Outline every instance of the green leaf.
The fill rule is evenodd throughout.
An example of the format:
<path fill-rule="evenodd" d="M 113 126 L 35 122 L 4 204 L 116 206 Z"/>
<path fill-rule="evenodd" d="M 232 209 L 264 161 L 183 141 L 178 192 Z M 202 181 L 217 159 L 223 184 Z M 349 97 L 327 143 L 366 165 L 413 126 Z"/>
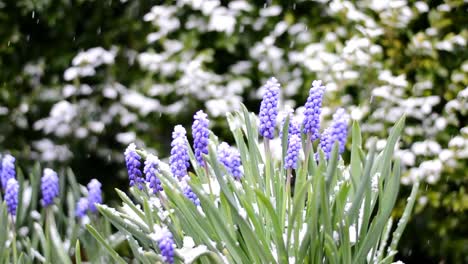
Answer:
<path fill-rule="evenodd" d="M 134 256 L 139 260 L 139 263 L 150 264 L 151 264 L 151 262 L 149 258 L 144 254 L 141 253 L 143 253 L 143 249 L 139 246 L 137 241 L 129 234 L 128 235 L 128 240 L 129 244 Z"/>
<path fill-rule="evenodd" d="M 360 152 L 361 147 L 362 143 L 361 133 L 359 125 L 357 121 L 353 121 L 352 132 L 352 136 L 351 159 L 350 163 L 351 169 L 351 174 L 353 186 L 353 192 L 356 192 L 358 187 L 359 178 L 361 177 L 362 167 Z"/>
<path fill-rule="evenodd" d="M 19 186 L 18 195 L 18 199 L 17 212 L 15 226 L 15 227 L 17 231 L 22 224 L 23 222 L 23 216 L 26 212 L 26 210 L 23 210 L 28 208 L 23 208 L 23 197 L 25 185 L 24 178 L 23 174 L 21 169 L 17 169 L 17 177 Z"/>
<path fill-rule="evenodd" d="M 75 263 L 77 264 L 81 264 L 81 251 L 80 244 L 79 240 L 77 240 L 75 248 Z"/>
<path fill-rule="evenodd" d="M 413 184 L 410 196 L 407 201 L 408 201 L 403 213 L 402 217 L 398 223 L 396 230 L 393 232 L 392 239 L 390 246 L 390 252 L 396 252 L 397 247 L 402 234 L 408 222 L 415 203 L 419 187 L 419 182 L 417 182 Z M 388 261 L 390 262 L 394 259 L 392 258 Z"/>
<path fill-rule="evenodd" d="M 179 255 L 183 257 L 189 256 L 189 258 L 184 258 L 184 263 L 190 264 L 195 263 L 199 263 L 196 261 L 201 260 L 202 257 L 207 257 L 210 261 L 209 263 L 221 264 L 224 263 L 223 260 L 218 257 L 218 255 L 208 250 L 207 250 L 206 246 L 198 246 L 193 248 L 187 249 L 189 248 L 184 248 L 176 250 L 177 255 Z"/>
<path fill-rule="evenodd" d="M 5 202 L 0 203 L 0 263 L 3 263 L 3 259 L 5 255 L 3 253 L 5 249 L 6 241 L 7 241 L 9 232 L 8 227 L 8 213 Z"/>
<path fill-rule="evenodd" d="M 107 205 L 102 204 L 100 205 L 96 205 L 100 213 L 104 216 L 120 230 L 123 232 L 127 231 L 131 233 L 135 236 L 141 241 L 148 244 L 151 243 L 150 239 L 148 238 L 146 233 L 144 233 L 135 223 L 136 219 L 132 221 L 130 217 L 124 214 L 118 212 L 114 209 L 107 206 Z"/>
<path fill-rule="evenodd" d="M 364 195 L 364 193 L 367 187 L 370 186 L 371 173 L 370 172 L 374 161 L 375 153 L 375 144 L 372 144 L 371 147 L 369 154 L 364 170 L 364 174 L 361 178 L 359 186 L 355 193 L 351 208 L 348 212 L 348 218 L 350 223 L 354 223 L 361 206 Z"/>
<path fill-rule="evenodd" d="M 87 229 L 98 242 L 106 249 L 109 254 L 117 263 L 121 264 L 125 264 L 126 262 L 124 259 L 119 256 L 119 255 L 96 230 L 95 228 L 90 225 L 88 223 L 86 226 Z"/>
<path fill-rule="evenodd" d="M 143 212 L 136 206 L 135 205 L 127 195 L 123 192 L 118 189 L 115 189 L 115 190 L 124 203 L 128 205 L 138 216 L 139 218 L 144 219 L 145 219 L 145 217 L 144 212 Z"/>
<path fill-rule="evenodd" d="M 377 215 L 372 222 L 371 226 L 369 229 L 369 231 L 364 238 L 362 244 L 357 252 L 354 262 L 358 262 L 359 263 L 365 259 L 368 253 L 371 248 L 375 247 L 380 235 L 381 234 L 390 215 L 396 200 L 398 193 L 400 178 L 400 164 L 398 160 L 395 163 L 393 176 L 390 180 L 390 182 L 383 191 L 383 199 L 382 197 L 383 204 L 379 208 Z M 382 161 L 390 163 L 390 161 L 385 159 Z"/>
<path fill-rule="evenodd" d="M 279 216 L 275 213 L 275 209 L 273 207 L 271 203 L 265 195 L 259 190 L 255 190 L 256 194 L 260 201 L 266 208 L 272 222 L 274 230 L 273 235 L 278 252 L 278 261 L 281 263 L 287 263 L 288 261 L 288 255 L 284 242 L 283 235 L 283 231 L 280 224 L 279 220 Z"/>

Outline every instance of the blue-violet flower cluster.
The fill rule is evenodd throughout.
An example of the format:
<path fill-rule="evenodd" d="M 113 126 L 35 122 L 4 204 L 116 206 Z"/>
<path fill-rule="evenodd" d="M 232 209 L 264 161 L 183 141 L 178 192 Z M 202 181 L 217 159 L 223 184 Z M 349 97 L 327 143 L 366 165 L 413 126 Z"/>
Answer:
<path fill-rule="evenodd" d="M 289 140 L 287 153 L 285 157 L 284 164 L 285 169 L 296 169 L 297 167 L 297 163 L 299 152 L 301 148 L 301 140 L 300 135 L 296 134 L 292 134 L 289 136 Z"/>
<path fill-rule="evenodd" d="M 194 121 L 192 127 L 193 145 L 196 159 L 198 163 L 202 166 L 204 166 L 203 154 L 208 154 L 209 132 L 208 126 L 209 122 L 205 113 L 201 110 L 196 113 L 194 117 Z"/>
<path fill-rule="evenodd" d="M 161 231 L 160 236 L 158 240 L 158 244 L 162 257 L 163 255 L 163 260 L 167 263 L 171 264 L 174 263 L 174 253 L 175 245 L 172 233 L 166 228 L 163 228 Z"/>
<path fill-rule="evenodd" d="M 283 136 L 283 131 L 284 123 L 286 122 L 286 118 L 288 118 L 289 116 L 288 133 L 289 134 L 287 135 L 296 134 L 300 134 L 300 124 L 298 118 L 299 117 L 294 116 L 294 110 L 291 109 L 286 112 L 285 112 L 281 122 L 281 126 L 279 138 L 281 139 Z M 288 136 L 288 141 L 289 139 L 289 137 L 291 136 Z"/>
<path fill-rule="evenodd" d="M 83 197 L 81 197 L 78 201 L 76 205 L 75 212 L 76 217 L 80 218 L 84 217 L 87 213 L 89 207 L 89 203 L 87 198 Z"/>
<path fill-rule="evenodd" d="M 7 183 L 6 186 L 4 198 L 5 201 L 7 206 L 7 209 L 10 215 L 15 216 L 18 204 L 18 195 L 19 185 L 15 178 L 10 178 Z"/>
<path fill-rule="evenodd" d="M 320 142 L 320 147 L 323 151 L 327 160 L 329 159 L 335 142 L 338 141 L 339 145 L 339 154 L 343 153 L 344 151 L 347 138 L 349 117 L 343 108 L 339 108 L 335 113 L 331 124 L 324 132 L 321 137 Z"/>
<path fill-rule="evenodd" d="M 192 201 L 196 206 L 199 206 L 200 204 L 199 198 L 197 196 L 193 191 L 188 183 L 188 176 L 180 181 L 180 185 L 182 189 L 182 191 L 185 197 Z"/>
<path fill-rule="evenodd" d="M 51 169 L 47 168 L 45 168 L 43 172 L 43 176 L 41 180 L 41 184 L 42 198 L 41 202 L 43 207 L 47 207 L 53 204 L 54 202 L 54 198 L 58 197 L 59 193 L 59 179 L 57 173 Z"/>
<path fill-rule="evenodd" d="M 304 120 L 303 122 L 304 128 L 303 130 L 305 134 L 310 135 L 310 139 L 313 141 L 319 138 L 320 121 L 320 117 L 322 104 L 323 95 L 326 87 L 322 85 L 322 81 L 318 80 L 314 80 L 312 84 L 309 94 L 308 98 L 305 105 Z"/>
<path fill-rule="evenodd" d="M 7 154 L 3 157 L 2 162 L 2 168 L 0 177 L 3 190 L 6 188 L 8 180 L 12 178 L 16 178 L 15 163 L 15 158 L 11 155 Z"/>
<path fill-rule="evenodd" d="M 265 92 L 260 106 L 259 117 L 260 122 L 259 131 L 260 135 L 268 139 L 273 139 L 275 132 L 276 120 L 278 112 L 278 103 L 279 99 L 280 85 L 275 77 L 273 77 L 268 80 L 264 86 Z"/>
<path fill-rule="evenodd" d="M 186 133 L 185 129 L 180 125 L 174 127 L 174 132 L 172 133 L 171 154 L 169 161 L 172 174 L 180 180 L 187 175 L 187 170 L 189 166 L 189 158 L 187 142 Z"/>
<path fill-rule="evenodd" d="M 131 186 L 135 186 L 133 185 L 137 184 L 138 188 L 142 188 L 143 179 L 142 178 L 142 174 L 140 169 L 141 165 L 141 159 L 140 155 L 136 152 L 136 147 L 134 143 L 131 143 L 127 148 L 124 154 L 130 183 L 128 184 Z"/>
<path fill-rule="evenodd" d="M 160 179 L 157 177 L 157 173 L 159 173 L 159 159 L 155 156 L 151 154 L 148 154 L 146 158 L 145 163 L 144 169 L 143 171 L 146 177 L 146 181 L 148 182 L 151 189 L 152 189 L 154 194 L 158 193 L 158 192 L 163 190 Z"/>
<path fill-rule="evenodd" d="M 94 179 L 92 179 L 88 184 L 87 186 L 88 190 L 88 196 L 89 210 L 93 213 L 97 213 L 96 203 L 97 204 L 101 204 L 102 202 L 102 191 L 101 189 L 102 185 L 98 180 Z"/>
<path fill-rule="evenodd" d="M 219 145 L 217 153 L 218 155 L 218 160 L 225 166 L 227 171 L 237 180 L 240 180 L 243 174 L 242 172 L 240 155 L 237 149 L 235 149 L 229 146 L 226 142 L 223 142 Z"/>

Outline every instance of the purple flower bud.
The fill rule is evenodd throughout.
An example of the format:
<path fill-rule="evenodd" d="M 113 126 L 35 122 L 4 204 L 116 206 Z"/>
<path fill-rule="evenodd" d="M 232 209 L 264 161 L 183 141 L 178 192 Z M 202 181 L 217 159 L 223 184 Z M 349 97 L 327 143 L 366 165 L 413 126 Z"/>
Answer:
<path fill-rule="evenodd" d="M 205 113 L 201 110 L 196 113 L 194 117 L 194 121 L 192 127 L 192 134 L 194 142 L 193 145 L 195 153 L 195 156 L 200 166 L 204 166 L 203 154 L 208 154 L 209 132 L 208 126 L 209 122 Z"/>
<path fill-rule="evenodd" d="M 146 176 L 146 180 L 149 184 L 150 188 L 152 189 L 154 194 L 158 193 L 158 192 L 163 190 L 160 179 L 157 177 L 157 173 L 159 173 L 159 159 L 155 156 L 151 154 L 148 154 L 146 158 L 144 169 L 144 173 Z"/>
<path fill-rule="evenodd" d="M 192 201 L 196 206 L 199 206 L 200 204 L 199 198 L 197 196 L 193 191 L 188 183 L 189 178 L 187 176 L 180 181 L 180 185 L 183 193 L 185 197 Z"/>
<path fill-rule="evenodd" d="M 2 161 L 1 180 L 2 188 L 5 190 L 8 180 L 16 177 L 15 164 L 15 158 L 11 155 L 7 154 L 3 157 Z"/>
<path fill-rule="evenodd" d="M 279 99 L 280 85 L 275 77 L 273 77 L 268 80 L 264 86 L 265 92 L 260 106 L 259 117 L 260 122 L 259 131 L 260 135 L 268 139 L 273 139 L 275 134 L 276 119 L 278 112 L 278 103 Z"/>
<path fill-rule="evenodd" d="M 96 203 L 97 204 L 101 204 L 102 202 L 102 193 L 101 189 L 102 185 L 98 180 L 94 179 L 92 179 L 88 184 L 87 186 L 88 190 L 88 194 L 89 210 L 93 213 L 97 213 Z"/>
<path fill-rule="evenodd" d="M 303 123 L 305 128 L 303 129 L 304 133 L 310 135 L 311 140 L 313 141 L 319 138 L 320 121 L 320 117 L 322 104 L 323 95 L 326 87 L 322 85 L 322 81 L 318 80 L 312 82 L 312 86 L 310 90 L 308 98 L 305 105 L 304 119 Z"/>
<path fill-rule="evenodd" d="M 333 116 L 333 120 L 331 124 L 323 133 L 321 137 L 320 143 L 320 147 L 323 151 L 327 160 L 330 158 L 331 152 L 333 148 L 335 141 L 338 141 L 339 145 L 339 154 L 343 153 L 344 151 L 347 138 L 349 117 L 346 113 L 344 109 L 340 108 L 335 113 Z"/>
<path fill-rule="evenodd" d="M 160 236 L 158 240 L 158 244 L 161 254 L 163 258 L 164 262 L 171 264 L 174 263 L 174 253 L 175 245 L 172 233 L 166 228 L 162 228 Z"/>
<path fill-rule="evenodd" d="M 80 218 L 84 217 L 87 213 L 88 208 L 89 206 L 88 199 L 83 197 L 81 197 L 78 201 L 76 205 L 75 212 L 75 216 L 79 218 Z"/>
<path fill-rule="evenodd" d="M 288 148 L 287 153 L 285 157 L 284 164 L 284 168 L 287 169 L 296 169 L 297 167 L 297 163 L 299 152 L 301 148 L 301 139 L 299 135 L 297 134 L 291 134 L 289 138 Z"/>
<path fill-rule="evenodd" d="M 128 184 L 131 186 L 135 186 L 133 185 L 137 184 L 138 188 L 142 189 L 142 182 L 143 184 L 142 174 L 140 170 L 141 164 L 140 159 L 141 161 L 141 159 L 140 155 L 136 152 L 136 147 L 134 143 L 131 143 L 127 148 L 124 154 L 130 183 Z"/>
<path fill-rule="evenodd" d="M 41 202 L 43 207 L 47 207 L 53 204 L 54 202 L 54 198 L 58 197 L 59 193 L 59 179 L 57 173 L 51 169 L 47 168 L 45 168 L 43 172 L 43 176 L 41 180 L 41 184 L 42 198 Z"/>
<path fill-rule="evenodd" d="M 18 203 L 18 195 L 19 185 L 15 178 L 10 178 L 7 183 L 6 186 L 5 192 L 4 199 L 6 203 L 8 212 L 13 216 L 16 216 L 16 212 Z"/>
<path fill-rule="evenodd" d="M 187 175 L 187 170 L 189 166 L 189 157 L 187 144 L 186 131 L 181 125 L 177 125 L 174 129 L 172 136 L 173 139 L 171 145 L 171 155 L 169 160 L 170 164 L 171 171 L 174 177 L 176 177 L 180 180 Z"/>
<path fill-rule="evenodd" d="M 237 149 L 235 149 L 229 146 L 226 142 L 223 142 L 219 145 L 217 153 L 218 155 L 218 160 L 224 165 L 226 169 L 236 180 L 240 180 L 243 174 L 242 172 L 240 155 Z"/>

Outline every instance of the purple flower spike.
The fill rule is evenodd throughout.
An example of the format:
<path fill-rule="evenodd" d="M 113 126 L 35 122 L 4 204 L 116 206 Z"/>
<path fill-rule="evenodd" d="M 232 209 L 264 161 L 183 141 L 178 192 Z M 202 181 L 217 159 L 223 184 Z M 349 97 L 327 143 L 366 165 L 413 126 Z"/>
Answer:
<path fill-rule="evenodd" d="M 137 184 L 138 188 L 142 189 L 142 182 L 143 184 L 142 174 L 140 170 L 141 164 L 141 159 L 140 155 L 136 152 L 136 147 L 134 143 L 131 143 L 127 148 L 124 154 L 127 168 L 129 177 L 130 184 L 129 182 L 130 187 L 135 185 L 136 184 Z"/>
<path fill-rule="evenodd" d="M 3 156 L 2 163 L 1 177 L 1 182 L 3 190 L 7 187 L 7 183 L 9 179 L 14 178 L 16 177 L 15 164 L 15 158 L 11 155 L 7 154 Z"/>
<path fill-rule="evenodd" d="M 171 264 L 174 263 L 174 253 L 175 245 L 172 233 L 166 228 L 162 228 L 160 236 L 158 240 L 158 244 L 161 254 L 163 257 L 164 262 Z"/>
<path fill-rule="evenodd" d="M 177 125 L 174 129 L 172 136 L 173 139 L 171 145 L 172 149 L 171 150 L 171 155 L 169 160 L 170 164 L 171 171 L 174 177 L 176 177 L 180 180 L 187 175 L 187 170 L 189 166 L 189 157 L 187 144 L 186 131 L 181 125 Z"/>
<path fill-rule="evenodd" d="M 208 126 L 209 122 L 205 113 L 201 110 L 196 113 L 194 117 L 194 121 L 192 127 L 192 133 L 194 142 L 193 145 L 195 153 L 195 156 L 200 166 L 204 166 L 203 154 L 208 154 L 209 132 Z"/>
<path fill-rule="evenodd" d="M 76 217 L 80 218 L 84 217 L 87 213 L 87 211 L 89 206 L 88 199 L 83 197 L 79 199 L 76 205 L 75 214 Z"/>
<path fill-rule="evenodd" d="M 218 160 L 224 165 L 226 169 L 236 180 L 240 180 L 243 174 L 242 172 L 240 155 L 238 151 L 235 149 L 230 147 L 226 142 L 223 142 L 219 145 L 217 155 L 218 153 Z"/>
<path fill-rule="evenodd" d="M 0 183 L 1 185 L 2 172 L 2 168 L 3 164 L 2 166 L 3 161 L 3 157 L 1 153 L 0 154 Z"/>
<path fill-rule="evenodd" d="M 284 165 L 285 169 L 296 169 L 297 167 L 297 163 L 299 152 L 301 148 L 301 139 L 299 135 L 297 134 L 291 134 L 289 138 L 288 148 L 286 156 L 284 161 Z"/>
<path fill-rule="evenodd" d="M 304 119 L 303 123 L 305 128 L 303 129 L 304 133 L 310 135 L 310 140 L 314 141 L 319 138 L 320 121 L 320 117 L 322 104 L 323 95 L 326 87 L 322 85 L 322 81 L 318 80 L 314 80 L 312 84 L 307 101 L 305 105 Z"/>
<path fill-rule="evenodd" d="M 333 148 L 335 141 L 338 141 L 339 145 L 339 154 L 343 153 L 344 151 L 347 138 L 349 117 L 346 113 L 344 109 L 340 108 L 335 113 L 333 116 L 333 120 L 331 124 L 324 132 L 321 137 L 320 143 L 320 147 L 323 151 L 327 160 L 330 158 L 331 152 Z"/>
<path fill-rule="evenodd" d="M 4 199 L 6 203 L 9 214 L 13 216 L 16 216 L 16 212 L 18 203 L 18 195 L 19 185 L 15 178 L 10 178 L 7 183 L 6 186 L 5 192 Z"/>
<path fill-rule="evenodd" d="M 146 181 L 148 182 L 150 187 L 153 191 L 154 194 L 158 193 L 158 192 L 163 190 L 160 179 L 157 177 L 157 173 L 159 173 L 159 159 L 155 156 L 151 154 L 148 154 L 146 158 L 144 169 L 144 173 L 146 177 Z"/>
<path fill-rule="evenodd" d="M 200 204 L 199 198 L 197 196 L 193 191 L 188 183 L 188 177 L 185 178 L 180 181 L 181 186 L 184 196 L 190 200 L 197 206 L 201 205 Z"/>
<path fill-rule="evenodd" d="M 47 168 L 45 168 L 43 172 L 43 176 L 41 180 L 41 184 L 42 198 L 41 202 L 43 207 L 47 207 L 53 204 L 56 197 L 58 197 L 59 193 L 59 179 L 57 173 L 51 169 Z"/>
<path fill-rule="evenodd" d="M 88 194 L 89 210 L 93 213 L 97 213 L 96 203 L 97 204 L 101 204 L 102 202 L 102 193 L 101 189 L 102 185 L 98 180 L 94 179 L 92 179 L 88 184 L 87 186 L 88 190 Z"/>
<path fill-rule="evenodd" d="M 275 77 L 271 77 L 264 86 L 265 92 L 260 106 L 259 117 L 260 122 L 259 131 L 260 135 L 268 139 L 273 139 L 275 134 L 276 119 L 278 112 L 278 103 L 279 99 L 280 85 Z"/>

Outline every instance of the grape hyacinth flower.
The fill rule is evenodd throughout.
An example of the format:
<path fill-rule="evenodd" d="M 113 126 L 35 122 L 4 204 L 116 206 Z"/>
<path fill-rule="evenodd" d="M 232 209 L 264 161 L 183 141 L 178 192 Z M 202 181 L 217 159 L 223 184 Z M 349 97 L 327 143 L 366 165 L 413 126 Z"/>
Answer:
<path fill-rule="evenodd" d="M 13 216 L 16 216 L 16 212 L 18 203 L 18 195 L 19 185 L 15 178 L 10 178 L 7 183 L 6 186 L 5 192 L 4 199 L 6 203 L 9 214 Z"/>
<path fill-rule="evenodd" d="M 146 181 L 148 182 L 150 187 L 153 191 L 154 194 L 158 193 L 158 192 L 163 190 L 160 179 L 157 177 L 157 173 L 159 173 L 159 159 L 155 156 L 151 154 L 148 154 L 146 158 L 144 169 L 143 171 L 146 177 Z"/>
<path fill-rule="evenodd" d="M 158 240 L 158 244 L 161 254 L 163 257 L 164 262 L 171 264 L 174 263 L 174 253 L 175 245 L 172 233 L 166 228 L 162 228 L 160 232 L 160 235 Z"/>
<path fill-rule="evenodd" d="M 96 207 L 96 204 L 101 204 L 102 202 L 102 191 L 101 189 L 102 185 L 98 180 L 94 179 L 93 179 L 88 183 L 87 187 L 88 191 L 88 198 L 89 208 L 90 212 L 95 213 L 98 211 Z"/>
<path fill-rule="evenodd" d="M 209 132 L 208 126 L 209 122 L 205 113 L 201 110 L 196 113 L 194 117 L 194 121 L 192 127 L 192 133 L 194 142 L 193 145 L 196 159 L 200 166 L 204 166 L 203 154 L 208 154 Z"/>
<path fill-rule="evenodd" d="M 243 174 L 242 172 L 241 165 L 241 160 L 239 152 L 235 149 L 229 146 L 226 142 L 222 142 L 219 146 L 217 151 L 218 159 L 225 167 L 228 172 L 237 180 L 240 180 Z"/>
<path fill-rule="evenodd" d="M 275 77 L 271 77 L 264 86 L 265 91 L 260 107 L 259 116 L 260 124 L 259 129 L 259 133 L 264 137 L 268 139 L 274 139 L 276 120 L 278 112 L 278 103 L 279 99 L 280 85 Z"/>
<path fill-rule="evenodd" d="M 53 204 L 54 202 L 54 198 L 58 197 L 59 193 L 59 179 L 57 173 L 51 169 L 47 168 L 45 168 L 43 172 L 43 176 L 41 180 L 41 184 L 42 198 L 41 202 L 43 207 L 47 207 Z"/>
<path fill-rule="evenodd" d="M 88 199 L 84 197 L 81 197 L 78 201 L 76 205 L 75 214 L 76 217 L 80 218 L 84 217 L 87 213 L 89 205 Z"/>
<path fill-rule="evenodd" d="M 15 158 L 11 155 L 7 154 L 3 156 L 2 162 L 1 179 L 1 183 L 4 191 L 7 186 L 7 182 L 12 178 L 16 178 L 15 163 Z"/>
<path fill-rule="evenodd" d="M 138 187 L 138 188 L 142 189 L 142 182 L 143 184 L 142 174 L 140 170 L 141 164 L 140 159 L 141 161 L 141 159 L 140 155 L 136 152 L 136 147 L 134 143 L 131 143 L 126 149 L 124 154 L 128 173 L 130 183 L 129 184 L 130 187 L 135 185 L 136 183 Z"/>
<path fill-rule="evenodd" d="M 291 134 L 288 139 L 289 143 L 288 144 L 288 148 L 287 153 L 285 157 L 284 164 L 284 168 L 287 169 L 296 169 L 297 167 L 297 163 L 299 152 L 301 148 L 301 139 L 299 135 L 297 134 Z"/>
<path fill-rule="evenodd" d="M 284 115 L 282 119 L 281 126 L 281 132 L 279 137 L 281 139 L 283 135 L 283 131 L 284 123 L 286 122 L 286 118 L 289 117 L 288 134 L 289 135 L 294 134 L 300 134 L 300 124 L 298 119 L 299 118 L 293 115 L 294 111 L 295 110 L 289 109 Z M 289 140 L 289 136 L 288 135 L 288 140 Z"/>
<path fill-rule="evenodd" d="M 190 200 L 197 206 L 201 205 L 200 204 L 199 198 L 197 196 L 193 191 L 188 183 L 188 177 L 187 177 L 183 179 L 182 179 L 180 183 L 184 196 Z"/>
<path fill-rule="evenodd" d="M 171 145 L 171 155 L 169 160 L 170 164 L 171 171 L 174 177 L 176 177 L 180 180 L 187 175 L 187 170 L 189 166 L 189 157 L 187 144 L 186 131 L 181 125 L 177 125 L 174 129 L 172 136 L 173 139 Z"/>
<path fill-rule="evenodd" d="M 343 153 L 344 151 L 347 138 L 349 117 L 347 113 L 346 113 L 344 109 L 340 108 L 335 113 L 331 124 L 324 132 L 321 137 L 320 143 L 320 147 L 323 151 L 327 160 L 329 159 L 335 142 L 338 141 L 339 145 L 339 154 Z"/>
<path fill-rule="evenodd" d="M 322 105 L 322 101 L 325 89 L 325 85 L 324 87 L 321 80 L 315 80 L 312 84 L 307 101 L 306 100 L 305 108 L 303 126 L 304 124 L 303 132 L 308 135 L 309 135 L 311 140 L 314 141 L 319 138 L 320 120 L 321 109 Z"/>

